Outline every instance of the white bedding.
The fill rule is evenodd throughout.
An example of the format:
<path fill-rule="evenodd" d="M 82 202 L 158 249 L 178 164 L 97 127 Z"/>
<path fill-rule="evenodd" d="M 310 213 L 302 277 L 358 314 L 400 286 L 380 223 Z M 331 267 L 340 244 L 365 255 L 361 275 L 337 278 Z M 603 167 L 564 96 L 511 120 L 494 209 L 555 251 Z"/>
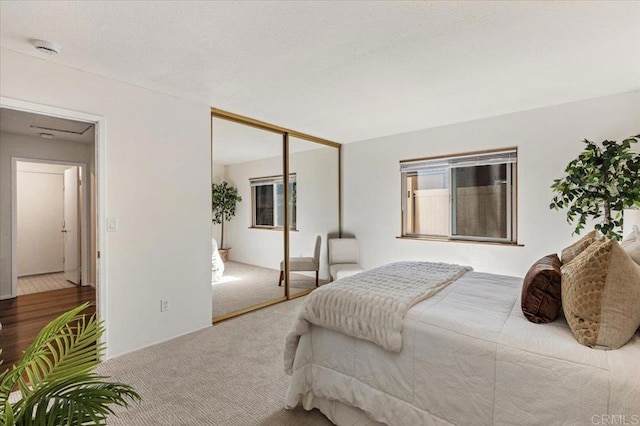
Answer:
<path fill-rule="evenodd" d="M 346 277 L 316 290 L 307 297 L 286 339 L 284 360 L 286 374 L 292 374 L 293 361 L 300 336 L 308 331 L 311 323 L 355 337 L 373 342 L 390 351 L 399 352 L 402 346 L 402 330 L 404 318 L 409 309 L 417 303 L 432 296 L 469 271 L 470 267 L 444 263 L 406 261 L 392 263 L 355 275 Z"/>
<path fill-rule="evenodd" d="M 318 407 L 339 424 L 362 424 L 336 415 L 344 405 L 355 407 L 365 412 L 373 421 L 394 425 L 434 425 L 455 424 L 492 425 L 602 424 L 603 416 L 624 416 L 627 421 L 640 420 L 640 339 L 637 334 L 626 346 L 614 351 L 593 350 L 578 344 L 563 318 L 546 325 L 529 323 L 521 313 L 519 299 L 522 279 L 518 278 L 470 272 L 432 297 L 413 306 L 405 316 L 402 351 L 396 353 L 387 351 L 372 343 L 317 326 L 311 326 L 309 332 L 301 336 L 296 354 L 286 405 L 290 409 L 301 403 L 308 409 Z"/>

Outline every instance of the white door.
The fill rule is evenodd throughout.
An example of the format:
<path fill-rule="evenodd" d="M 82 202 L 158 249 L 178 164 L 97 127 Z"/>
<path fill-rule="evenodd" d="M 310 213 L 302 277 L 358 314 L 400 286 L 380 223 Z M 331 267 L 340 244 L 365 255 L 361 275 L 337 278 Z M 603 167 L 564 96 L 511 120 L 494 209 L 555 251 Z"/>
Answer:
<path fill-rule="evenodd" d="M 64 171 L 64 222 L 62 231 L 64 235 L 64 269 L 65 279 L 75 284 L 80 284 L 80 248 L 79 199 L 79 180 L 78 167 L 72 167 Z"/>
<path fill-rule="evenodd" d="M 40 164 L 18 163 L 18 167 L 16 183 L 17 187 L 17 267 L 18 277 L 40 274 L 57 273 L 64 270 L 63 263 L 64 234 L 60 232 L 64 221 L 63 184 L 63 176 L 61 170 L 56 173 L 47 172 Z M 29 167 L 26 171 L 20 169 Z"/>

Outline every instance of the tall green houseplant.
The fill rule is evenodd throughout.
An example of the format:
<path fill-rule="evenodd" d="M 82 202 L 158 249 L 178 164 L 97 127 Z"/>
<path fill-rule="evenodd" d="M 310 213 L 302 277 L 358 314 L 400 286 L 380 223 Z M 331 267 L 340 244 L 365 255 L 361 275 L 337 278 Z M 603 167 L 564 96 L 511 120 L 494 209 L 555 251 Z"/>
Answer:
<path fill-rule="evenodd" d="M 14 426 L 12 425 L 106 425 L 108 416 L 113 413 L 112 405 L 127 407 L 129 403 L 140 400 L 140 395 L 129 385 L 117 382 L 112 382 L 94 372 L 104 352 L 105 344 L 98 341 L 104 332 L 103 324 L 94 315 L 89 317 L 81 313 L 89 306 L 85 304 L 63 314 L 45 326 L 26 350 L 18 364 L 0 375 L 0 425 Z M 15 402 L 9 402 L 9 394 L 15 390 L 20 391 L 20 397 Z"/>
<path fill-rule="evenodd" d="M 225 251 L 224 240 L 224 222 L 235 216 L 237 203 L 242 201 L 242 199 L 238 194 L 237 188 L 230 185 L 224 180 L 221 184 L 212 184 L 212 212 L 213 216 L 212 221 L 216 224 L 221 224 L 221 230 L 220 249 Z"/>
<path fill-rule="evenodd" d="M 568 164 L 565 170 L 566 177 L 555 179 L 551 187 L 555 194 L 549 207 L 556 210 L 567 208 L 567 221 L 575 224 L 574 234 L 580 234 L 589 218 L 596 221 L 595 228 L 608 237 L 620 240 L 622 236 L 620 232 L 623 222 L 622 210 L 636 206 L 640 208 L 640 155 L 631 150 L 631 146 L 640 140 L 640 134 L 619 142 L 606 140 L 600 144 L 584 139 L 586 146 L 579 156 Z"/>

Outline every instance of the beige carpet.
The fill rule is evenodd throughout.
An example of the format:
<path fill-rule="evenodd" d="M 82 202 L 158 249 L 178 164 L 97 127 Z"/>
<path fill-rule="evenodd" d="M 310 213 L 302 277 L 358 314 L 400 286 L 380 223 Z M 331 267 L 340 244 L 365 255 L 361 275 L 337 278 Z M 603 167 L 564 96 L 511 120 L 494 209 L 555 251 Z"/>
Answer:
<path fill-rule="evenodd" d="M 110 418 L 109 425 L 217 425 L 221 426 L 268 425 L 279 426 L 332 425 L 318 410 L 308 412 L 300 408 L 290 411 L 283 409 L 288 379 L 283 370 L 283 357 L 284 339 L 291 323 L 294 310 L 305 298 L 299 298 L 232 319 L 203 330 L 105 362 L 98 369 L 99 373 L 109 375 L 117 380 L 131 384 L 141 393 L 143 400 L 139 405 L 124 412 L 118 408 L 118 417 Z"/>
<path fill-rule="evenodd" d="M 284 288 L 278 286 L 280 271 L 242 263 L 227 261 L 225 265 L 225 270 L 222 280 L 212 283 L 212 294 L 213 318 L 284 296 Z M 315 277 L 308 277 L 301 274 L 291 274 L 291 293 L 294 294 L 308 289 L 315 288 Z M 327 282 L 321 280 L 320 284 Z"/>

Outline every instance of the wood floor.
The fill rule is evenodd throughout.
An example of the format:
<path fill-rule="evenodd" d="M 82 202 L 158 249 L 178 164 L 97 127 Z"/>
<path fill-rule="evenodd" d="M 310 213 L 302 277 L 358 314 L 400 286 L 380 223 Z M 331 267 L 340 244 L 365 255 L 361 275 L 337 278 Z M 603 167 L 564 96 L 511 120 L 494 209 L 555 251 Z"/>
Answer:
<path fill-rule="evenodd" d="M 10 367 L 19 360 L 23 352 L 32 342 L 41 329 L 49 322 L 63 313 L 86 302 L 90 302 L 91 306 L 85 312 L 92 315 L 95 311 L 95 291 L 92 287 L 86 286 L 50 291 L 19 296 L 17 298 L 0 301 L 0 322 L 2 326 L 0 333 L 0 347 L 2 351 L 0 358 L 4 361 L 0 366 L 0 373 Z"/>

